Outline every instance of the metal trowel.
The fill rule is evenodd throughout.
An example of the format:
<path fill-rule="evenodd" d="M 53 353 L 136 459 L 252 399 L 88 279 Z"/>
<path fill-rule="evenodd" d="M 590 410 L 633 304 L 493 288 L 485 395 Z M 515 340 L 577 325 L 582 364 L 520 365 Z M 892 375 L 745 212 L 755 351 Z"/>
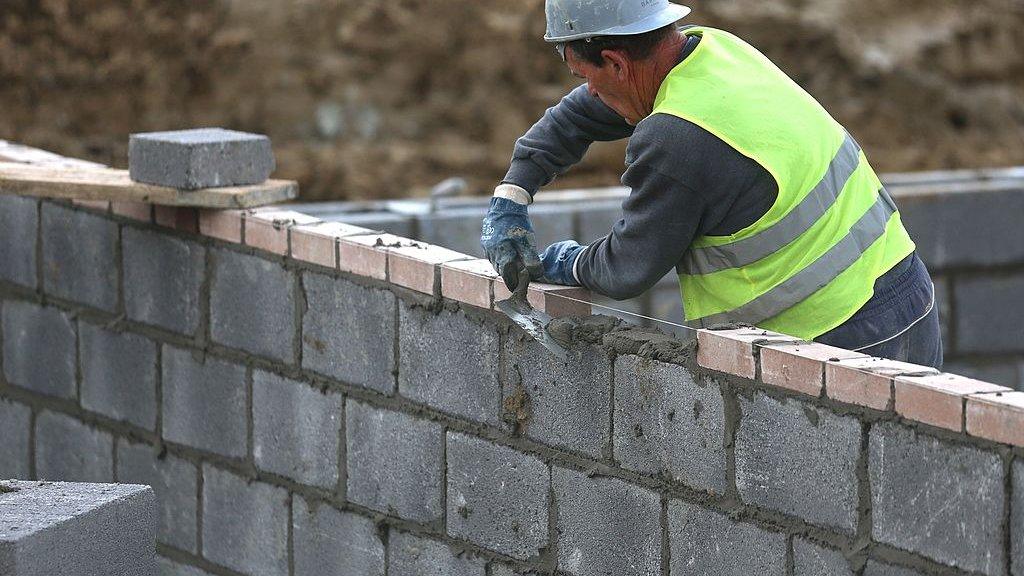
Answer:
<path fill-rule="evenodd" d="M 567 359 L 567 350 L 562 346 L 547 332 L 546 328 L 552 319 L 550 315 L 535 309 L 530 305 L 527 299 L 527 292 L 530 279 L 529 273 L 525 267 L 519 268 L 518 281 L 511 297 L 496 303 L 497 308 L 503 312 L 519 326 L 543 346 L 561 359 Z"/>

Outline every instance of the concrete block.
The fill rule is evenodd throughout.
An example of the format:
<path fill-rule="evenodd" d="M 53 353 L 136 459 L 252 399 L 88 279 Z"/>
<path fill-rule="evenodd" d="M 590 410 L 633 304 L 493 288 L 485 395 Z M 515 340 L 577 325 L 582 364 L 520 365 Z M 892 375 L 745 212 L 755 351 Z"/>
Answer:
<path fill-rule="evenodd" d="M 923 573 L 910 569 L 881 563 L 874 560 L 868 560 L 862 576 L 924 576 Z"/>
<path fill-rule="evenodd" d="M 117 448 L 117 482 L 147 485 L 152 487 L 156 500 L 157 540 L 166 545 L 192 553 L 197 552 L 197 500 L 198 470 L 194 464 L 170 454 L 161 454 L 157 448 L 144 444 L 135 444 L 120 439 Z"/>
<path fill-rule="evenodd" d="M 447 533 L 451 536 L 512 557 L 524 560 L 539 555 L 548 542 L 548 495 L 550 477 L 547 466 L 537 458 L 463 434 L 449 432 L 447 439 Z"/>
<path fill-rule="evenodd" d="M 118 263 L 116 257 L 116 248 L 118 240 L 118 225 L 107 218 L 44 201 L 42 207 L 42 250 L 43 288 L 48 294 L 110 312 L 115 312 L 118 301 Z"/>
<path fill-rule="evenodd" d="M 293 536 L 295 576 L 315 576 L 323 574 L 348 574 L 364 576 L 385 576 L 385 548 L 378 534 L 377 526 L 372 519 L 346 512 L 340 512 L 324 504 L 309 505 L 302 497 L 293 496 Z"/>
<path fill-rule="evenodd" d="M 0 444 L 0 478 L 30 478 L 29 462 L 30 454 L 30 426 L 31 410 L 28 406 L 0 398 L 0 438 L 5 439 Z"/>
<path fill-rule="evenodd" d="M 338 456 L 342 411 L 342 395 L 335 393 L 323 393 L 299 382 L 256 370 L 253 374 L 253 449 L 256 466 L 261 469 L 290 478 L 301 483 L 331 489 L 337 484 L 339 473 Z"/>
<path fill-rule="evenodd" d="M 956 348 L 959 353 L 976 353 L 993 354 L 1002 352 L 1019 354 L 1024 351 L 1024 306 L 1020 305 L 1024 290 L 1024 274 L 997 277 L 978 274 L 972 274 L 955 277 L 956 309 Z"/>
<path fill-rule="evenodd" d="M 285 489 L 257 482 L 252 482 L 204 463 L 203 468 L 203 521 L 202 532 L 203 556 L 211 561 L 236 571 L 255 576 L 286 576 L 288 572 L 289 495 Z"/>
<path fill-rule="evenodd" d="M 152 491 L 147 486 L 131 485 L 52 483 L 45 482 L 10 481 L 0 483 L 0 573 L 13 576 L 75 576 L 101 574 L 112 576 L 156 575 L 154 500 Z"/>
<path fill-rule="evenodd" d="M 76 394 L 75 374 L 76 338 L 74 323 L 68 315 L 55 308 L 43 307 L 24 301 L 4 301 L 2 308 L 3 344 L 3 366 L 5 379 L 9 383 L 40 394 L 65 398 L 74 398 Z"/>
<path fill-rule="evenodd" d="M 79 322 L 81 370 L 81 405 L 87 410 L 101 414 L 113 419 L 127 422 L 149 430 L 155 430 L 157 411 L 156 383 L 157 371 L 157 344 L 144 337 L 130 333 L 117 333 L 83 322 Z"/>
<path fill-rule="evenodd" d="M 441 518 L 443 511 L 442 499 L 444 456 L 444 439 L 442 427 L 434 422 L 417 419 L 402 413 L 377 409 L 350 399 L 346 404 L 346 435 L 347 499 L 354 503 L 401 518 L 421 522 L 432 522 Z"/>
<path fill-rule="evenodd" d="M 445 412 L 487 424 L 498 425 L 501 399 L 501 390 L 498 378 L 499 338 L 496 330 L 469 318 L 462 312 L 441 311 L 436 313 L 401 303 L 399 309 L 399 390 L 403 396 Z"/>
<path fill-rule="evenodd" d="M 547 246 L 554 242 L 572 239 L 574 235 L 574 224 L 575 214 L 579 209 L 576 203 L 537 203 L 530 206 L 529 212 L 531 223 L 534 228 L 538 250 L 542 252 Z M 479 241 L 479 224 L 476 237 Z M 479 220 L 482 220 L 482 213 Z"/>
<path fill-rule="evenodd" d="M 1006 359 L 993 359 L 974 358 L 957 361 L 944 362 L 943 367 L 944 371 L 990 383 L 1020 389 L 1024 384 L 1024 371 L 1020 375 L 1021 369 L 1020 362 L 1014 358 Z"/>
<path fill-rule="evenodd" d="M 388 557 L 389 573 L 404 576 L 485 576 L 485 564 L 482 559 L 468 554 L 456 553 L 442 543 L 391 530 L 389 534 Z"/>
<path fill-rule="evenodd" d="M 162 435 L 167 440 L 230 457 L 243 457 L 247 454 L 245 368 L 208 357 L 203 360 L 193 352 L 165 345 L 162 350 Z"/>
<path fill-rule="evenodd" d="M 87 482 L 113 482 L 113 439 L 110 434 L 91 428 L 69 416 L 48 411 L 41 411 L 35 420 L 35 445 L 36 475 L 41 480 Z"/>
<path fill-rule="evenodd" d="M 594 576 L 612 574 L 626 576 L 645 576 L 658 573 L 661 565 L 661 530 L 660 526 L 661 504 L 657 494 L 617 479 L 602 477 L 589 478 L 583 473 L 555 467 L 552 471 L 552 482 L 559 535 L 558 548 L 558 568 L 575 576 Z"/>
<path fill-rule="evenodd" d="M 1000 457 L 996 454 L 965 446 L 950 445 L 893 423 L 881 423 L 873 426 L 869 443 L 869 474 L 871 485 L 873 517 L 872 535 L 876 541 L 921 554 L 943 564 L 990 575 L 1003 574 L 1006 563 L 1002 517 L 1004 508 L 1003 467 Z"/>
<path fill-rule="evenodd" d="M 35 288 L 37 284 L 36 245 L 39 218 L 38 213 L 39 202 L 35 199 L 10 195 L 0 195 L 0 279 L 27 287 Z"/>
<path fill-rule="evenodd" d="M 257 257 L 224 250 L 216 250 L 212 252 L 215 269 L 210 298 L 210 323 L 211 337 L 215 342 L 273 359 L 291 363 L 294 359 L 295 313 L 294 276 L 278 264 Z"/>
<path fill-rule="evenodd" d="M 1018 576 L 1024 575 L 1024 461 L 1017 459 L 1012 466 L 1012 485 L 1011 516 L 1009 525 L 1011 548 L 1011 575 Z"/>
<path fill-rule="evenodd" d="M 157 574 L 160 576 L 213 576 L 212 574 L 196 567 L 185 564 L 181 564 L 164 557 L 158 555 L 157 560 Z"/>
<path fill-rule="evenodd" d="M 130 319 L 187 335 L 194 334 L 198 328 L 200 288 L 204 277 L 205 249 L 200 245 L 166 235 L 125 227 L 123 234 L 124 286 L 125 310 Z"/>
<path fill-rule="evenodd" d="M 840 551 L 822 547 L 802 538 L 794 538 L 793 545 L 794 569 L 793 576 L 855 576 L 846 559 Z"/>
<path fill-rule="evenodd" d="M 479 258 L 486 257 L 480 243 L 482 220 L 487 211 L 486 206 L 449 208 L 433 214 L 425 214 L 418 217 L 419 231 L 417 237 L 426 242 Z"/>
<path fill-rule="evenodd" d="M 344 280 L 308 272 L 302 278 L 306 300 L 306 308 L 302 322 L 302 363 L 304 368 L 347 383 L 389 394 L 395 390 L 395 316 L 396 298 L 391 292 L 363 287 Z"/>
<path fill-rule="evenodd" d="M 861 426 L 857 418 L 843 417 L 794 400 L 777 400 L 756 392 L 752 399 L 738 398 L 742 416 L 735 440 L 736 484 L 743 501 L 799 517 L 812 524 L 831 527 L 852 534 L 856 529 L 858 499 L 856 469 L 861 443 Z"/>
<path fill-rule="evenodd" d="M 671 552 L 670 571 L 672 575 L 703 576 L 717 576 L 723 574 L 754 574 L 768 576 L 781 576 L 786 573 L 786 535 L 767 531 L 753 525 L 734 521 L 725 516 L 682 501 L 670 501 L 668 506 L 669 540 Z"/>
<path fill-rule="evenodd" d="M 505 346 L 506 360 L 503 364 L 504 380 L 507 384 L 503 392 L 503 418 L 515 427 L 515 431 L 549 445 L 576 451 L 599 458 L 610 443 L 609 417 L 610 405 L 611 363 L 604 351 L 597 347 L 587 346 L 573 350 L 567 362 L 563 363 L 535 341 L 509 338 Z"/>
<path fill-rule="evenodd" d="M 579 208 L 577 213 L 578 223 L 578 241 L 582 244 L 589 244 L 610 234 L 614 225 L 622 218 L 622 200 L 616 199 L 614 200 L 606 200 L 577 205 Z"/>
<path fill-rule="evenodd" d="M 688 370 L 680 366 L 629 356 L 618 356 L 615 365 L 614 455 L 624 467 L 644 474 L 664 476 L 696 488 L 723 494 L 726 488 L 726 465 L 724 401 L 718 383 L 706 378 L 696 381 Z"/>
<path fill-rule="evenodd" d="M 182 189 L 190 189 L 256 184 L 265 181 L 276 167 L 270 140 L 267 136 L 215 128 L 131 134 L 129 141 L 129 176 L 135 181 Z"/>
<path fill-rule="evenodd" d="M 341 222 L 372 230 L 384 232 L 398 236 L 408 238 L 416 235 L 417 223 L 415 217 L 383 211 L 372 211 L 370 212 L 352 212 L 325 214 L 319 216 L 322 220 Z"/>

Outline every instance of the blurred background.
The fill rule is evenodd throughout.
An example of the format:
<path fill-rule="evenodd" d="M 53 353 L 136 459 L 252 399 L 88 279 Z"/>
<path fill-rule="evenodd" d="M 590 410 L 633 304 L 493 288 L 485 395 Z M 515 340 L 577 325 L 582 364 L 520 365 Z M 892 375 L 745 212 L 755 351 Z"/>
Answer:
<path fill-rule="evenodd" d="M 271 136 L 281 177 L 299 179 L 303 200 L 392 198 L 423 195 L 437 182 L 453 175 L 467 178 L 472 193 L 488 193 L 505 172 L 514 140 L 577 82 L 544 41 L 544 0 L 0 0 L 0 138 L 124 168 L 128 133 L 214 125 Z M 1015 0 L 708 0 L 689 2 L 695 11 L 687 21 L 726 28 L 753 43 L 824 104 L 857 137 L 880 172 L 1024 165 L 1024 1 Z M 622 144 L 595 146 L 585 163 L 555 183 L 556 187 L 616 185 L 622 166 Z"/>

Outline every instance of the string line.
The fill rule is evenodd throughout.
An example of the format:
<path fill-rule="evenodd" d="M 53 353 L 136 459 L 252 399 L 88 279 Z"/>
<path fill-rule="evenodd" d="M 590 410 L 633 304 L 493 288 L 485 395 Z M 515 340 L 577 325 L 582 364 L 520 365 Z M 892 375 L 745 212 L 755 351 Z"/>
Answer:
<path fill-rule="evenodd" d="M 648 316 L 630 312 L 595 303 L 585 300 L 579 299 L 556 293 L 546 293 L 546 297 L 555 297 L 584 304 L 614 312 L 618 314 L 623 314 L 634 317 L 648 320 L 676 327 L 695 332 L 698 332 L 698 329 L 688 326 Z"/>

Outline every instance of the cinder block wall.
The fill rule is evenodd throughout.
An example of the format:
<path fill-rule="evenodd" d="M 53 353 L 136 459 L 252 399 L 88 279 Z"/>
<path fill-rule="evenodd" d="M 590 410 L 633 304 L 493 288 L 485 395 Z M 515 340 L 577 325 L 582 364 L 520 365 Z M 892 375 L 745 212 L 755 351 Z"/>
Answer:
<path fill-rule="evenodd" d="M 282 212 L 216 212 L 0 197 L 0 364 L 0 477 L 152 484 L 159 509 L 158 552 L 167 575 L 284 576 L 315 574 L 501 576 L 533 574 L 596 575 L 1024 575 L 1024 393 L 915 366 L 878 360 L 753 329 L 700 332 L 694 344 L 599 318 L 568 325 L 574 343 L 567 362 L 558 361 L 490 308 L 503 286 L 460 254 Z M 554 315 L 580 310 L 545 286 L 530 296 Z"/>

